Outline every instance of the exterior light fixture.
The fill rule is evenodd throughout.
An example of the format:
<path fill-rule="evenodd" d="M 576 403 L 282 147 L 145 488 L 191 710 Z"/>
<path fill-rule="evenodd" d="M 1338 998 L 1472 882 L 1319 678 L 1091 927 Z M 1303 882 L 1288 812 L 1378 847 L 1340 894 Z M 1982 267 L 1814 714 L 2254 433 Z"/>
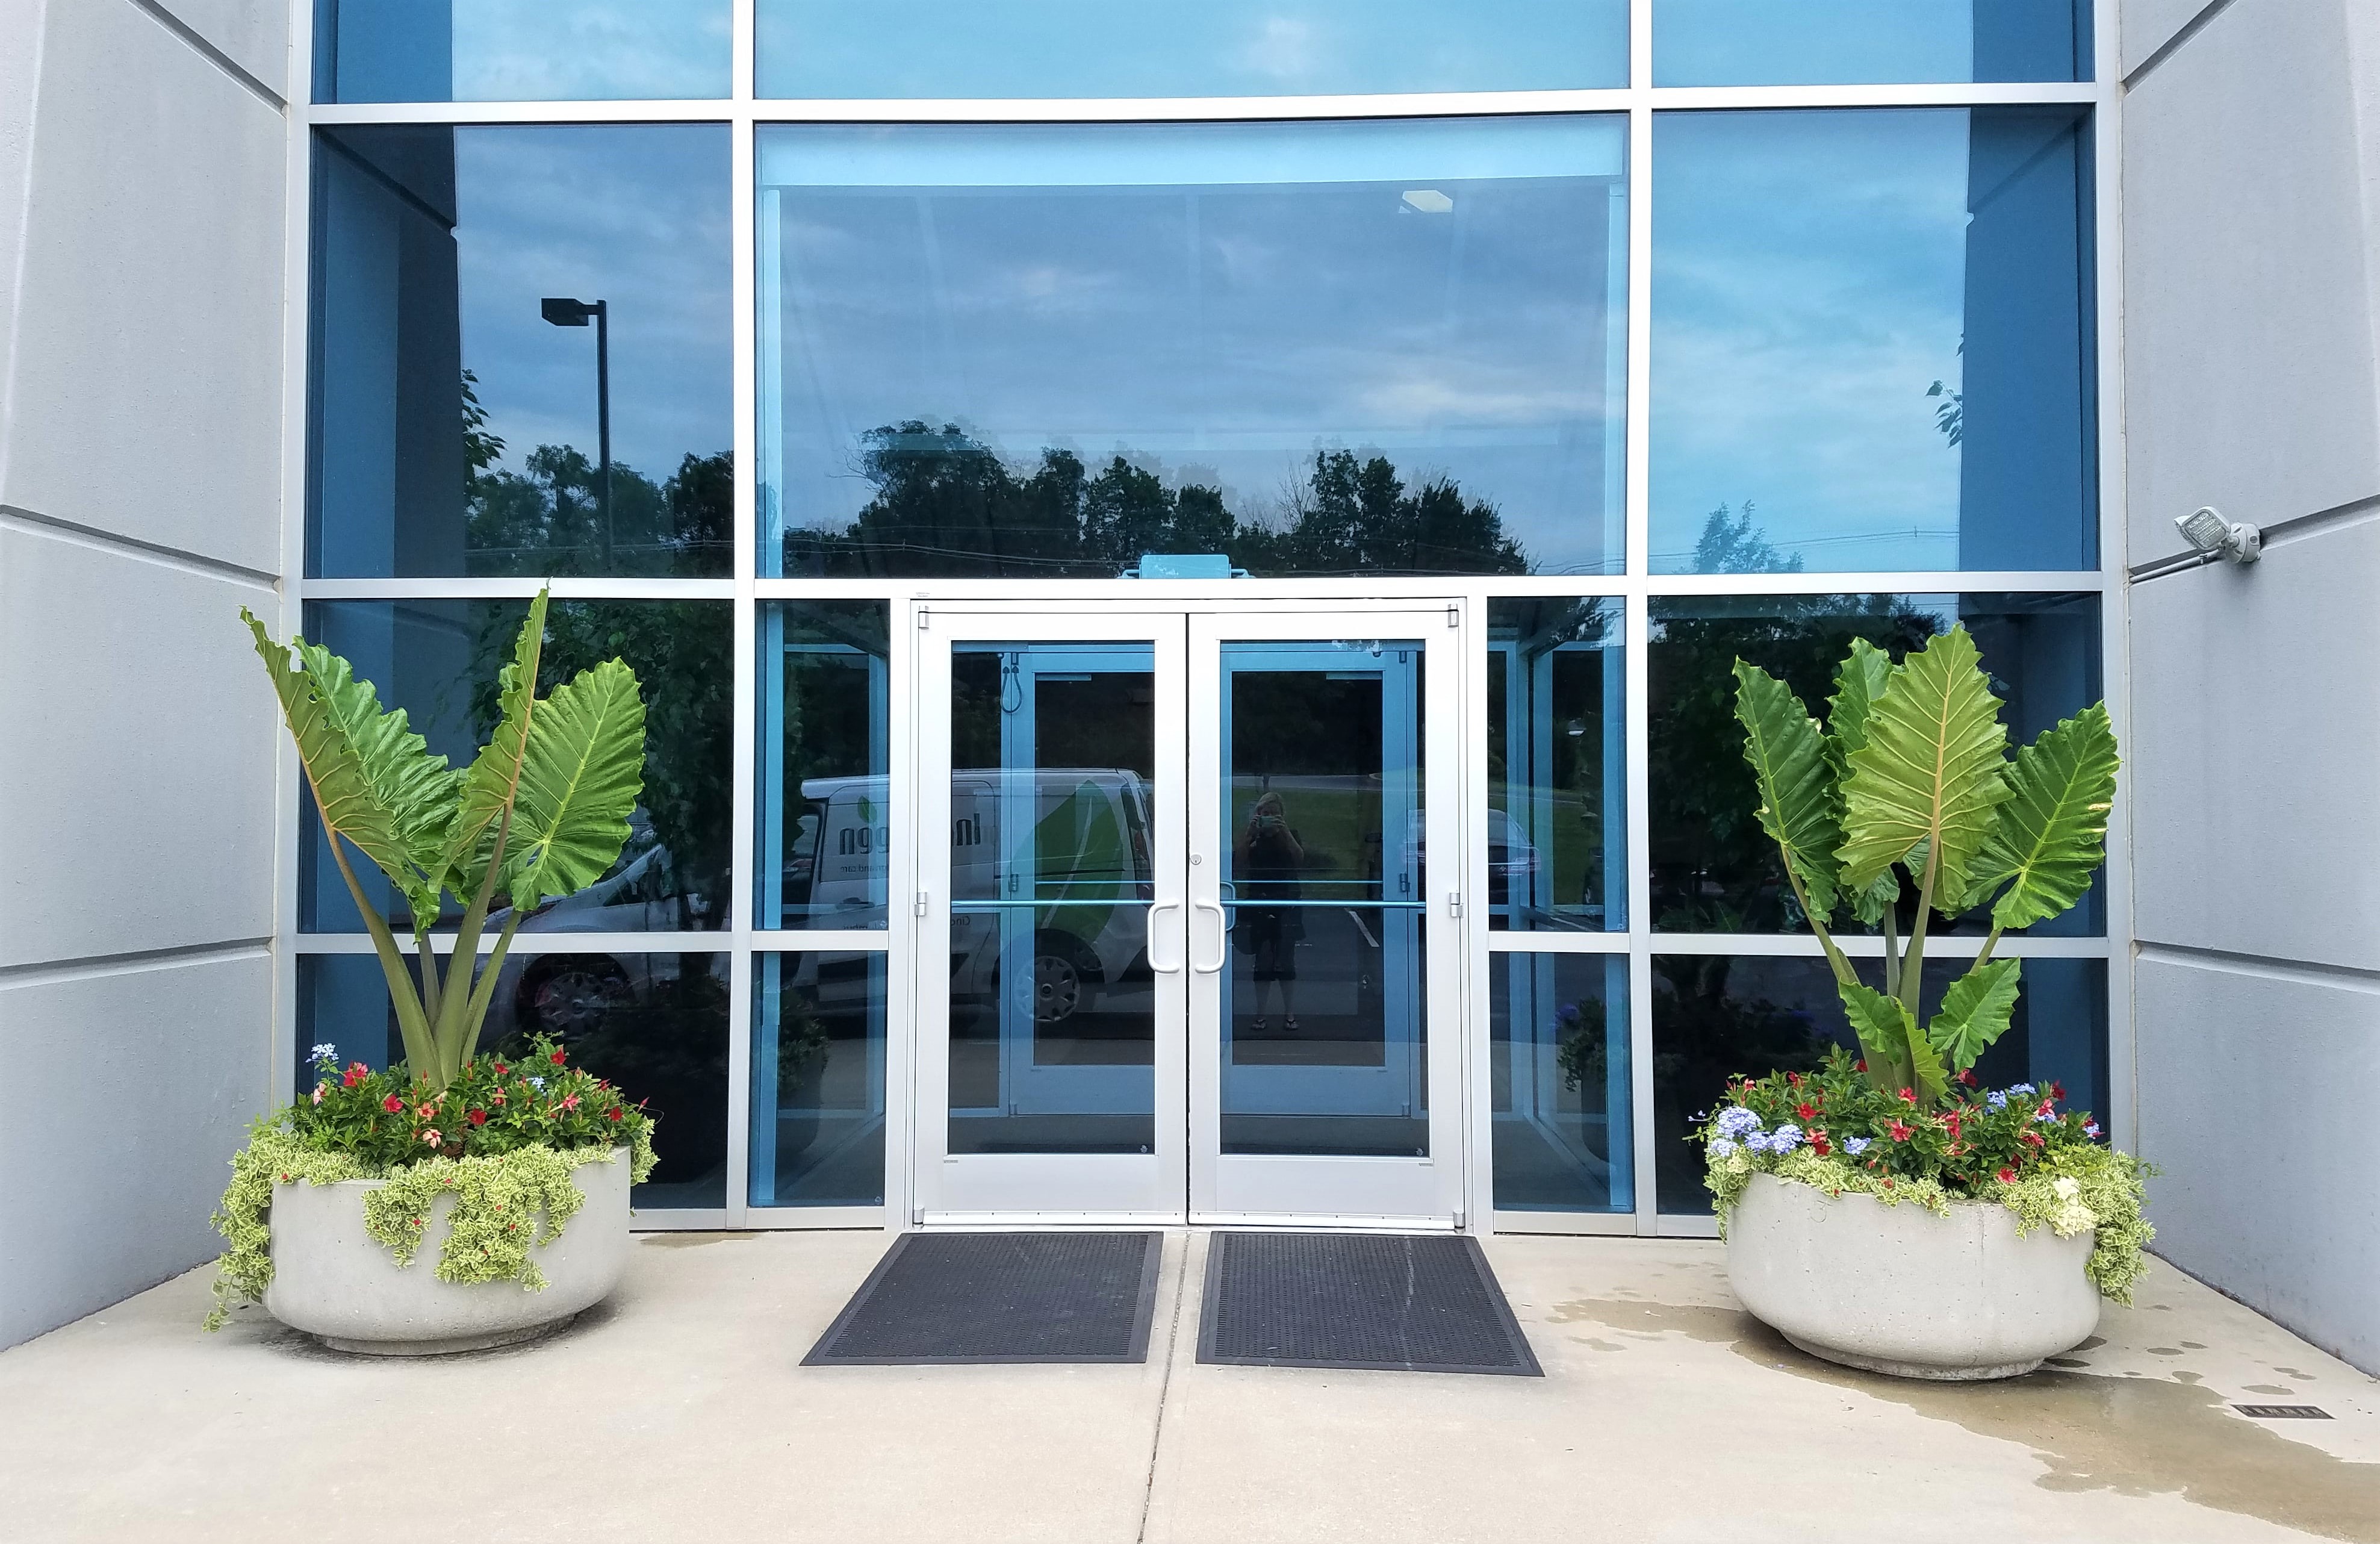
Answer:
<path fill-rule="evenodd" d="M 1451 212 L 1454 206 L 1452 199 L 1439 189 L 1423 188 L 1405 191 L 1402 195 L 1402 202 L 1404 209 L 1411 212 L 1427 214 L 1442 214 Z"/>
<path fill-rule="evenodd" d="M 601 514 L 602 524 L 602 562 L 606 572 L 613 567 L 613 530 L 608 384 L 608 303 L 604 300 L 583 301 L 569 298 L 545 298 L 540 300 L 540 316 L 547 323 L 561 327 L 586 327 L 591 320 L 596 329 Z"/>
<path fill-rule="evenodd" d="M 2262 535 L 2258 526 L 2228 521 L 2213 506 L 2204 506 L 2185 517 L 2178 517 L 2175 522 L 2182 536 L 2195 550 L 2211 559 L 2219 557 L 2239 565 L 2253 564 L 2260 558 Z"/>

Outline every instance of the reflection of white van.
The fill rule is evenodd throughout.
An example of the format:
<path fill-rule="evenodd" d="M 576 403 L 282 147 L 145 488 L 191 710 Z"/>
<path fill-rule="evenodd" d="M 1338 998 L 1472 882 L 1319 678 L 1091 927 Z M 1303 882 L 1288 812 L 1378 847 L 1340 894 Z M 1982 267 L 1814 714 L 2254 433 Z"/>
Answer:
<path fill-rule="evenodd" d="M 951 991 L 953 1002 L 990 1002 L 1006 979 L 1015 994 L 1014 1004 L 1044 1024 L 1062 1022 L 1094 1005 L 1102 991 L 1147 979 L 1146 909 L 1153 897 L 1148 789 L 1137 772 L 1117 768 L 1046 768 L 1030 771 L 953 770 L 951 791 Z M 883 778 L 808 779 L 801 788 L 808 808 L 800 824 L 808 841 L 806 902 L 823 924 L 839 912 L 881 907 L 889 833 Z M 828 988 L 797 972 L 795 986 Z M 1004 954 L 1016 964 L 1002 971 Z"/>

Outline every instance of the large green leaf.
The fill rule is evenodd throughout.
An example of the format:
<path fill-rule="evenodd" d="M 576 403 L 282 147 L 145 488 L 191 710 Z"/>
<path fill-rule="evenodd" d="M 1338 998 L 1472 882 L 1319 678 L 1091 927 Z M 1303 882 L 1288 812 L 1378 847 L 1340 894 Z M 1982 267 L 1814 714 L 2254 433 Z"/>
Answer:
<path fill-rule="evenodd" d="M 514 803 L 530 726 L 538 706 L 535 695 L 548 600 L 542 590 L 531 603 L 516 638 L 514 658 L 499 673 L 500 719 L 487 745 L 482 748 L 463 778 L 459 804 L 443 857 L 445 885 L 466 899 L 478 894 L 499 833 Z"/>
<path fill-rule="evenodd" d="M 450 818 L 457 774 L 444 758 L 429 754 L 424 737 L 411 731 L 404 710 L 383 711 L 370 682 L 357 680 L 347 661 L 322 647 L 296 638 L 287 649 L 271 639 L 261 622 L 243 607 L 242 613 L 279 698 L 326 832 L 357 846 L 407 895 L 419 919 L 438 911 L 438 887 L 432 874 Z"/>
<path fill-rule="evenodd" d="M 1801 883 L 1812 913 L 1821 924 L 1834 909 L 1837 898 L 1837 862 L 1834 855 L 1842 834 L 1825 736 L 1791 689 L 1762 669 L 1738 658 L 1733 667 L 1737 683 L 1736 715 L 1745 729 L 1744 755 L 1755 774 L 1760 802 L 1756 813 L 1765 831 L 1779 844 L 1789 866 Z"/>
<path fill-rule="evenodd" d="M 1908 1009 L 1898 1000 L 1858 982 L 1838 982 L 1839 993 L 1868 1065 L 1870 1079 L 1879 1087 L 1890 1088 L 1910 1086 L 1913 1074 L 1910 1048 L 1914 1026 Z"/>
<path fill-rule="evenodd" d="M 1867 720 L 1874 703 L 1887 685 L 1892 666 L 1889 655 L 1864 638 L 1854 638 L 1850 652 L 1839 666 L 1827 724 L 1829 755 L 1839 782 L 1848 773 L 1848 753 L 1865 743 Z M 1888 869 L 1865 885 L 1847 891 L 1851 910 L 1861 922 L 1873 927 L 1883 920 L 1889 906 L 1898 899 L 1901 886 L 1900 877 Z"/>
<path fill-rule="evenodd" d="M 2095 704 L 2041 735 L 2033 744 L 2019 750 L 2007 771 L 2012 796 L 1999 808 L 1995 827 L 1978 857 L 1973 881 L 1980 891 L 2014 879 L 1992 908 L 1994 925 L 2003 929 L 2020 928 L 2063 914 L 2081 898 L 2105 857 L 2105 835 L 2120 760 L 2105 704 Z"/>
<path fill-rule="evenodd" d="M 516 911 L 532 910 L 548 899 L 569 895 L 593 882 L 616 860 L 631 832 L 627 821 L 642 786 L 645 713 L 636 675 L 615 658 L 581 673 L 537 707 L 527 735 L 506 862 L 510 900 Z"/>
<path fill-rule="evenodd" d="M 1846 757 L 1844 841 L 1839 851 L 1843 884 L 1857 891 L 1872 883 L 1923 842 L 1931 842 L 1937 899 L 1964 896 L 1973 858 L 1995 825 L 1996 808 L 2009 796 L 2005 770 L 2006 731 L 1973 641 L 1962 626 L 1954 626 L 1896 666 L 1865 719 L 1866 738 Z"/>
<path fill-rule="evenodd" d="M 1946 991 L 1940 1008 L 1927 1027 L 1926 1039 L 1956 1072 L 1969 1068 L 2007 1028 L 2020 991 L 2021 958 L 1985 960 L 1971 968 Z"/>

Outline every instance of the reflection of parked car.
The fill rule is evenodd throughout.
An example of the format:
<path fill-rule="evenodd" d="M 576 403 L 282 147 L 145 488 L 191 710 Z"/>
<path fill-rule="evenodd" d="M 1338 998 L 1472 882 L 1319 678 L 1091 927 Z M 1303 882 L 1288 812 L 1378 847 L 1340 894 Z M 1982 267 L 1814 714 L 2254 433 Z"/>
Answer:
<path fill-rule="evenodd" d="M 1050 769 L 1032 771 L 955 770 L 951 783 L 952 999 L 988 1001 L 1001 989 L 1004 916 L 1029 918 L 1029 961 L 1013 974 L 1015 1003 L 1043 1023 L 1062 1022 L 1094 1003 L 1100 990 L 1147 976 L 1145 908 L 1152 897 L 1148 791 L 1138 774 L 1126 769 Z M 805 781 L 807 853 L 787 861 L 789 906 L 795 865 L 807 861 L 805 902 L 820 921 L 882 907 L 884 853 L 890 835 L 882 777 Z M 816 991 L 821 1010 L 836 1011 L 847 994 L 866 990 L 866 975 L 854 972 L 844 983 L 817 979 L 816 954 L 806 954 L 793 985 Z M 1002 818 L 1030 822 L 1029 846 L 1015 851 L 1002 837 Z M 1011 948 L 1019 943 L 1013 920 L 1006 936 Z"/>
<path fill-rule="evenodd" d="M 483 1043 L 496 1044 L 516 1032 L 550 1034 L 565 1045 L 593 1030 L 614 1005 L 649 997 L 657 982 L 675 978 L 677 955 L 639 952 L 622 959 L 607 953 L 543 953 L 567 947 L 565 936 L 574 933 L 655 932 L 678 929 L 680 898 L 673 882 L 670 854 L 641 824 L 628 844 L 626 860 L 618 870 L 574 895 L 551 903 L 523 918 L 511 954 L 492 994 Z M 502 927 L 509 914 L 499 911 L 490 917 L 490 932 Z"/>
<path fill-rule="evenodd" d="M 1543 862 L 1541 855 L 1521 828 L 1504 810 L 1490 808 L 1488 812 L 1489 905 L 1508 906 L 1515 881 L 1525 892 L 1533 885 Z M 1407 869 L 1418 871 L 1426 847 L 1423 810 L 1411 811 L 1403 848 L 1403 861 Z"/>

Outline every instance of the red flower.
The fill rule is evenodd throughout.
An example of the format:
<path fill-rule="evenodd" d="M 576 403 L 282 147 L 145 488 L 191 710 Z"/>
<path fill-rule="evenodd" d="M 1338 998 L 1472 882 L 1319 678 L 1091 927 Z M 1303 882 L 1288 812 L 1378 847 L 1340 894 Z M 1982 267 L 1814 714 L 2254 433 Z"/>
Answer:
<path fill-rule="evenodd" d="M 1971 1069 L 1961 1069 L 1956 1076 L 1956 1080 L 1963 1085 L 1971 1087 L 1975 1086 L 1977 1081 Z"/>
<path fill-rule="evenodd" d="M 1868 1070 L 1866 1062 L 1863 1058 L 1854 1063 L 1854 1070 L 1864 1074 Z"/>
<path fill-rule="evenodd" d="M 1802 1076 L 1798 1073 L 1788 1073 L 1789 1085 L 1798 1088 L 1802 1081 Z"/>
<path fill-rule="evenodd" d="M 561 1102 L 561 1107 L 565 1110 L 576 1110 L 580 1102 L 579 1096 L 573 1094 L 565 1098 Z"/>
<path fill-rule="evenodd" d="M 551 1063 L 558 1065 L 564 1064 L 565 1059 L 565 1052 L 558 1050 L 550 1056 Z"/>
<path fill-rule="evenodd" d="M 1821 1156 L 1828 1155 L 1832 1149 L 1830 1144 L 1823 1132 L 1814 1132 L 1811 1136 L 1811 1147 L 1813 1151 Z"/>
<path fill-rule="evenodd" d="M 1899 1099 L 1903 1102 L 1913 1106 L 1916 1102 L 1913 1090 L 1907 1087 L 1899 1091 Z"/>
<path fill-rule="evenodd" d="M 608 1118 L 614 1123 L 618 1123 L 624 1120 L 624 1113 L 621 1108 L 614 1106 L 608 1112 Z"/>
<path fill-rule="evenodd" d="M 493 1092 L 492 1096 L 492 1102 L 500 1106 L 505 1102 L 505 1094 L 500 1089 Z"/>
<path fill-rule="evenodd" d="M 1889 1124 L 1889 1133 L 1892 1140 L 1899 1142 L 1908 1140 L 1912 1134 L 1912 1128 L 1896 1118 Z"/>
<path fill-rule="evenodd" d="M 2025 1144 L 2037 1148 L 2046 1148 L 2046 1142 L 2036 1132 L 2027 1131 L 2022 1134 L 2022 1139 Z"/>
<path fill-rule="evenodd" d="M 499 1060 L 494 1064 L 494 1069 L 497 1075 L 501 1076 L 508 1074 L 510 1070 L 506 1064 Z"/>
<path fill-rule="evenodd" d="M 422 1120 L 429 1120 L 434 1118 L 437 1112 L 435 1103 L 425 1102 L 417 1108 L 417 1113 Z"/>
<path fill-rule="evenodd" d="M 1998 1171 L 1997 1177 L 2002 1184 L 2013 1184 L 2016 1178 L 2016 1171 L 2010 1167 L 2002 1167 Z"/>
<path fill-rule="evenodd" d="M 2058 1100 L 2064 1100 L 2067 1096 L 2061 1082 L 2053 1081 L 2050 1086 L 2050 1091 L 2053 1098 Z"/>
<path fill-rule="evenodd" d="M 1800 1120 L 1806 1123 L 1815 1118 L 1816 1112 L 1813 1105 L 1807 1102 L 1800 1102 L 1795 1107 L 1795 1113 Z"/>
<path fill-rule="evenodd" d="M 382 1107 L 384 1111 L 393 1113 L 401 1111 L 404 1107 L 402 1099 L 392 1093 L 382 1100 Z"/>
<path fill-rule="evenodd" d="M 468 1117 L 473 1126 L 480 1126 L 485 1125 L 488 1117 L 484 1109 L 474 1107 L 468 1112 Z"/>
<path fill-rule="evenodd" d="M 369 1070 L 364 1064 L 358 1062 L 351 1064 L 343 1075 L 343 1086 L 346 1088 L 356 1088 L 366 1080 L 369 1076 Z"/>

